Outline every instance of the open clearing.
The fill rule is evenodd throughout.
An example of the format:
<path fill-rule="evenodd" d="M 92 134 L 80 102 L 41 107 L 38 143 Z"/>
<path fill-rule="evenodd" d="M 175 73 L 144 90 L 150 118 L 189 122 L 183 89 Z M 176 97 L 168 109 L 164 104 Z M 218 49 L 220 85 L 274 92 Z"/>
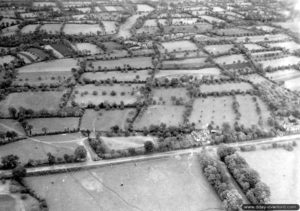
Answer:
<path fill-rule="evenodd" d="M 111 131 L 111 127 L 118 125 L 121 130 L 125 130 L 126 129 L 128 124 L 127 119 L 131 119 L 135 116 L 136 112 L 135 109 L 112 110 L 104 110 L 96 111 L 91 109 L 87 109 L 82 117 L 80 129 L 84 130 L 88 129 L 92 131 Z"/>
<path fill-rule="evenodd" d="M 13 93 L 9 94 L 6 98 L 6 99 L 0 102 L 0 113 L 4 114 L 4 116 L 9 116 L 8 108 L 12 106 L 16 108 L 22 107 L 26 109 L 31 109 L 35 111 L 39 111 L 43 109 L 45 109 L 48 111 L 57 111 L 59 108 L 60 101 L 62 96 L 64 92 L 55 91 L 51 92 L 49 91 L 45 91 L 47 92 L 31 92 Z"/>
<path fill-rule="evenodd" d="M 135 165 L 131 163 L 72 173 L 33 177 L 27 177 L 26 180 L 31 188 L 37 192 L 40 196 L 46 198 L 50 210 L 87 210 L 91 211 L 106 210 L 124 211 L 141 210 L 164 210 L 168 211 L 175 210 L 184 210 L 188 207 L 191 211 L 211 209 L 222 209 L 221 202 L 210 185 L 209 185 L 201 171 L 199 162 L 196 155 L 191 155 L 187 156 L 177 156 L 179 157 L 140 162 Z"/>
<path fill-rule="evenodd" d="M 150 73 L 152 72 L 148 70 L 140 70 L 138 71 L 126 71 L 128 72 L 120 71 L 115 71 L 99 72 L 95 72 L 85 73 L 82 75 L 82 79 L 88 79 L 92 81 L 96 80 L 97 81 L 104 81 L 110 79 L 110 80 L 125 81 L 146 81 L 147 78 L 151 77 Z"/>
<path fill-rule="evenodd" d="M 269 65 L 272 68 L 280 67 L 281 66 L 296 65 L 300 62 L 300 58 L 295 56 L 286 56 L 286 57 L 275 59 L 267 60 L 258 62 L 263 65 L 262 66 L 263 68 L 267 68 Z"/>
<path fill-rule="evenodd" d="M 132 136 L 128 137 L 101 137 L 107 147 L 112 150 L 123 150 L 131 148 L 137 148 L 144 149 L 144 144 L 146 141 L 150 141 L 156 144 L 156 138 L 149 136 Z"/>
<path fill-rule="evenodd" d="M 252 89 L 252 88 L 251 84 L 244 82 L 237 82 L 239 83 L 233 82 L 228 82 L 230 83 L 212 84 L 204 84 L 200 86 L 200 91 L 203 93 L 220 92 L 230 92 L 231 90 L 238 91 L 236 90 L 243 91 L 247 91 Z"/>
<path fill-rule="evenodd" d="M 148 106 L 148 107 L 144 113 L 135 120 L 134 124 L 134 128 L 137 129 L 143 129 L 144 127 L 148 128 L 151 125 L 159 125 L 162 123 L 166 124 L 168 126 L 178 126 L 183 123 L 183 115 L 185 110 L 185 106 L 181 106 L 163 105 L 154 105 L 152 106 Z"/>
<path fill-rule="evenodd" d="M 152 61 L 151 57 L 136 57 L 134 58 L 123 58 L 115 60 L 108 60 L 98 61 L 92 62 L 92 66 L 93 65 L 95 70 L 98 70 L 100 66 L 103 71 L 103 69 L 114 70 L 119 68 L 117 67 L 124 68 L 126 65 L 127 69 L 129 67 L 136 69 L 145 69 L 149 68 L 149 69 L 153 67 Z"/>
<path fill-rule="evenodd" d="M 184 76 L 193 76 L 198 78 L 202 78 L 204 76 L 218 76 L 221 74 L 220 69 L 214 67 L 212 68 L 206 68 L 195 70 L 161 70 L 155 74 L 155 78 L 178 78 Z"/>
<path fill-rule="evenodd" d="M 298 146 L 294 148 L 294 151 L 290 152 L 283 149 L 278 149 L 260 150 L 249 152 L 239 152 L 246 160 L 252 168 L 258 171 L 262 181 L 269 185 L 271 192 L 271 203 L 282 204 L 300 204 L 300 185 L 299 178 L 300 172 L 298 167 L 299 165 L 300 147 Z"/>
<path fill-rule="evenodd" d="M 77 62 L 75 59 L 71 59 L 61 59 L 43 62 L 41 62 L 29 65 L 24 66 L 18 69 L 18 70 L 20 73 L 25 72 L 58 72 L 71 71 L 72 68 L 76 68 L 77 66 Z"/>
<path fill-rule="evenodd" d="M 162 43 L 162 45 L 166 52 L 185 51 L 193 51 L 198 49 L 196 45 L 190 41 L 184 40 L 182 41 L 166 42 Z"/>
<path fill-rule="evenodd" d="M 79 118 L 73 117 L 67 117 L 65 118 L 39 118 L 29 119 L 27 120 L 28 124 L 33 126 L 32 130 L 32 134 L 44 134 L 45 132 L 49 133 L 58 132 L 65 132 L 78 129 L 79 125 Z"/>
<path fill-rule="evenodd" d="M 125 84 L 124 85 L 118 84 L 114 84 L 113 86 L 109 85 L 97 86 L 90 84 L 91 85 L 77 86 L 75 88 L 75 97 L 74 101 L 80 105 L 84 107 L 88 105 L 90 103 L 96 104 L 97 105 L 106 102 L 110 104 L 114 104 L 115 103 L 119 105 L 123 101 L 124 105 L 131 104 L 132 104 L 138 101 L 142 96 L 140 92 L 140 88 L 143 86 L 138 84 L 134 85 L 130 84 L 131 85 Z"/>
<path fill-rule="evenodd" d="M 184 88 L 155 88 L 152 93 L 153 97 L 151 98 L 159 105 L 175 105 L 177 100 L 181 102 L 179 103 L 180 105 L 187 103 L 189 100 L 188 94 L 186 89 Z"/>
<path fill-rule="evenodd" d="M 210 97 L 210 96 L 206 98 L 199 98 L 195 99 L 193 106 L 193 109 L 189 119 L 190 123 L 195 123 L 195 125 L 196 129 L 200 129 L 207 128 L 207 126 L 213 122 L 213 126 L 218 126 L 221 128 L 223 123 L 228 122 L 232 127 L 235 121 L 235 114 L 233 108 L 232 109 L 233 98 L 232 96 L 216 97 Z"/>
<path fill-rule="evenodd" d="M 106 34 L 115 34 L 117 31 L 117 22 L 115 21 L 102 21 L 102 23 L 103 23 Z"/>
<path fill-rule="evenodd" d="M 66 24 L 63 30 L 64 33 L 70 35 L 88 34 L 96 34 L 96 36 L 98 32 L 101 33 L 103 31 L 99 25 L 100 24 Z"/>

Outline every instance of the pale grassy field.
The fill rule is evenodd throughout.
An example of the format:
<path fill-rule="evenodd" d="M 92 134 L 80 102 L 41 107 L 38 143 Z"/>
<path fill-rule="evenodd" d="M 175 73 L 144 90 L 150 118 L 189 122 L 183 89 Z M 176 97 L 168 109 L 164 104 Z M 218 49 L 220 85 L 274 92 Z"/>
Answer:
<path fill-rule="evenodd" d="M 97 70 L 99 66 L 103 69 L 102 70 L 106 68 L 106 69 L 113 70 L 118 68 L 116 67 L 120 67 L 122 68 L 129 65 L 130 67 L 137 68 L 149 68 L 153 67 L 151 57 L 137 57 L 135 58 L 123 58 L 115 60 L 110 60 L 98 61 L 92 62 L 93 65 L 96 70 Z"/>
<path fill-rule="evenodd" d="M 90 52 L 90 54 L 98 54 L 104 51 L 101 50 L 103 49 L 101 49 L 97 46 L 93 44 L 89 43 L 76 43 L 75 45 L 78 50 L 84 52 Z"/>
<path fill-rule="evenodd" d="M 183 115 L 185 110 L 184 106 L 161 105 L 154 105 L 152 106 L 148 106 L 147 110 L 143 113 L 143 115 L 138 117 L 134 123 L 134 128 L 137 129 L 143 129 L 144 127 L 148 128 L 151 125 L 159 125 L 162 123 L 166 124 L 168 126 L 178 126 L 183 123 Z"/>
<path fill-rule="evenodd" d="M 224 45 L 209 45 L 204 47 L 204 49 L 208 51 L 210 53 L 216 54 L 225 53 L 229 51 L 234 47 L 233 44 L 226 44 Z"/>
<path fill-rule="evenodd" d="M 219 69 L 217 68 L 202 68 L 204 69 L 192 70 L 161 70 L 157 73 L 155 74 L 155 78 L 165 78 L 163 77 L 170 78 L 179 78 L 179 77 L 188 75 L 189 76 L 193 76 L 198 78 L 202 78 L 204 76 L 219 76 L 221 73 Z"/>
<path fill-rule="evenodd" d="M 21 33 L 27 34 L 28 33 L 33 33 L 39 25 L 40 24 L 30 24 L 28 25 L 27 25 L 21 29 Z"/>
<path fill-rule="evenodd" d="M 198 49 L 196 45 L 190 41 L 184 40 L 180 41 L 168 42 L 163 42 L 162 44 L 163 48 L 169 52 L 178 51 L 191 51 L 196 50 Z"/>
<path fill-rule="evenodd" d="M 269 66 L 273 68 L 281 66 L 291 65 L 295 65 L 299 63 L 300 62 L 300 58 L 295 56 L 287 56 L 282 58 L 269 60 L 261 61 L 258 63 L 262 64 L 263 68 L 265 68 Z"/>
<path fill-rule="evenodd" d="M 238 37 L 236 39 L 237 42 L 245 42 L 245 39 L 248 37 L 250 42 L 254 42 L 255 44 L 255 42 L 270 41 L 278 41 L 287 39 L 291 39 L 290 37 L 284 34 L 267 34 L 265 35 L 264 35 L 247 36 L 246 38 L 246 36 Z"/>
<path fill-rule="evenodd" d="M 200 90 L 202 93 L 219 92 L 225 91 L 227 92 L 231 92 L 229 91 L 234 90 L 247 91 L 253 89 L 253 88 L 251 85 L 251 84 L 244 82 L 237 83 L 233 82 L 229 83 L 213 84 L 208 85 L 206 84 L 204 84 L 200 86 Z"/>
<path fill-rule="evenodd" d="M 286 70 L 281 70 L 273 72 L 267 73 L 266 72 L 266 77 L 267 77 L 272 80 L 277 81 L 285 81 L 291 79 L 299 78 L 300 76 L 300 71 L 298 71 L 294 69 L 284 69 Z"/>
<path fill-rule="evenodd" d="M 150 12 L 154 10 L 154 8 L 146 4 L 137 4 L 137 11 L 140 12 Z"/>
<path fill-rule="evenodd" d="M 37 192 L 41 197 L 45 197 L 48 203 L 50 211 L 56 211 L 87 210 L 91 211 L 106 210 L 122 211 L 143 210 L 147 211 L 160 210 L 170 211 L 173 210 L 187 210 L 194 211 L 214 209 L 219 209 L 223 210 L 220 200 L 202 173 L 198 159 L 196 155 L 190 155 L 186 156 L 178 156 L 171 158 L 139 162 L 135 165 L 131 163 L 72 173 L 64 174 L 56 174 L 47 176 L 31 177 L 25 178 L 31 188 Z"/>
<path fill-rule="evenodd" d="M 205 20 L 209 22 L 209 23 L 216 22 L 218 23 L 225 22 L 224 20 L 210 16 L 205 15 L 201 15 L 200 17 Z"/>
<path fill-rule="evenodd" d="M 10 55 L 7 55 L 5 56 L 0 57 L 0 65 L 2 65 L 6 63 L 8 64 L 16 58 Z"/>
<path fill-rule="evenodd" d="M 232 96 L 226 96 L 222 97 L 217 97 L 197 98 L 194 103 L 192 112 L 189 119 L 190 123 L 195 123 L 196 127 L 196 129 L 200 129 L 205 128 L 213 121 L 214 122 L 214 126 L 218 126 L 221 128 L 223 123 L 227 122 L 228 123 L 232 126 L 233 126 L 235 120 L 235 116 L 234 111 L 232 107 L 233 100 Z"/>
<path fill-rule="evenodd" d="M 197 18 L 173 18 L 172 21 L 172 25 L 186 25 L 195 24 L 197 22 Z"/>
<path fill-rule="evenodd" d="M 125 130 L 127 128 L 128 124 L 127 119 L 131 119 L 136 113 L 135 109 L 113 110 L 105 110 L 95 111 L 91 109 L 87 109 L 84 114 L 82 118 L 80 129 L 83 130 L 88 129 L 92 131 L 94 130 L 97 131 L 111 131 L 111 127 L 118 125 L 121 130 Z"/>
<path fill-rule="evenodd" d="M 20 136 L 26 135 L 25 134 L 25 132 L 23 128 L 20 123 L 16 120 L 10 119 L 0 119 L 0 132 L 14 131 Z"/>
<path fill-rule="evenodd" d="M 77 35 L 81 33 L 84 34 L 97 34 L 98 30 L 100 32 L 102 32 L 102 30 L 99 24 L 66 24 L 63 30 L 64 33 L 70 35 Z"/>
<path fill-rule="evenodd" d="M 20 73 L 25 72 L 59 72 L 71 71 L 72 68 L 76 68 L 77 66 L 77 61 L 74 59 L 70 59 L 72 58 L 68 59 L 61 59 L 49 61 L 42 62 L 36 63 L 30 65 L 24 66 L 18 69 L 18 70 Z"/>
<path fill-rule="evenodd" d="M 246 62 L 246 58 L 245 60 L 244 55 L 240 54 L 233 54 L 235 55 L 231 55 L 218 57 L 214 59 L 216 63 L 221 64 L 221 65 L 224 64 L 233 64 L 234 62 L 238 63 L 238 61 L 242 62 Z"/>
<path fill-rule="evenodd" d="M 189 100 L 188 94 L 186 89 L 184 88 L 155 88 L 157 89 L 153 89 L 152 93 L 153 97 L 151 98 L 154 100 L 159 104 L 168 105 L 173 105 L 171 98 L 173 97 L 180 98 L 181 98 L 183 103 L 187 103 Z"/>
<path fill-rule="evenodd" d="M 300 158 L 300 147 L 298 146 L 291 152 L 281 149 L 259 150 L 250 152 L 246 152 L 240 153 L 246 160 L 252 168 L 256 170 L 260 175 L 262 181 L 269 185 L 271 192 L 271 203 L 282 204 L 300 204 L 300 170 L 299 166 Z"/>
<path fill-rule="evenodd" d="M 287 49 L 292 52 L 296 50 L 299 50 L 300 48 L 300 44 L 297 43 L 293 41 L 288 41 L 288 42 L 272 43 L 268 44 L 272 47 L 281 47 Z"/>
<path fill-rule="evenodd" d="M 251 51 L 252 50 L 258 50 L 263 49 L 265 48 L 259 45 L 254 43 L 249 43 L 251 44 L 244 44 L 244 45 L 247 49 Z"/>
<path fill-rule="evenodd" d="M 116 27 L 117 22 L 113 21 L 102 21 L 103 24 L 106 32 L 108 34 L 113 34 L 117 32 L 117 25 Z"/>
<path fill-rule="evenodd" d="M 150 141 L 154 143 L 156 146 L 157 142 L 156 138 L 149 136 L 130 136 L 128 137 L 101 137 L 107 147 L 112 150 L 123 150 L 131 148 L 140 148 L 140 149 L 144 148 L 144 143 L 148 141 Z"/>

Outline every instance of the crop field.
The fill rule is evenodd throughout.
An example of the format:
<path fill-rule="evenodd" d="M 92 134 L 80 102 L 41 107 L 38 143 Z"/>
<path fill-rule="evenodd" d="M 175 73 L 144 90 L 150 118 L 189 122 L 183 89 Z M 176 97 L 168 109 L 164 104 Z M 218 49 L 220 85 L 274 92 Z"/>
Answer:
<path fill-rule="evenodd" d="M 50 85 L 51 84 L 60 85 L 65 81 L 69 79 L 69 80 L 74 81 L 74 79 L 71 72 L 67 71 L 63 72 L 41 72 L 38 74 L 37 74 L 34 72 L 26 72 L 18 73 L 16 78 L 13 82 L 14 85 L 23 86 L 26 84 L 38 86 L 42 84 Z"/>
<path fill-rule="evenodd" d="M 221 74 L 220 69 L 214 67 L 212 68 L 206 68 L 195 70 L 161 70 L 155 74 L 155 78 L 180 78 L 180 77 L 188 75 L 189 76 L 193 76 L 198 78 L 202 78 L 204 76 L 218 76 Z"/>
<path fill-rule="evenodd" d="M 27 58 L 29 57 L 25 55 L 20 52 L 17 54 L 19 58 L 20 56 L 21 60 L 22 58 L 23 60 L 27 66 L 28 63 L 29 64 L 31 64 L 33 62 L 31 58 Z"/>
<path fill-rule="evenodd" d="M 53 144 L 40 142 L 35 140 L 36 139 L 27 139 L 8 144 L 1 146 L 0 151 L 1 156 L 5 156 L 11 154 L 17 155 L 20 159 L 19 161 L 23 164 L 26 164 L 30 159 L 39 160 L 47 160 L 48 156 L 47 155 L 49 152 L 53 155 L 57 157 L 63 157 L 65 153 L 66 154 L 70 154 L 69 155 L 74 153 L 74 149 L 66 146 Z"/>
<path fill-rule="evenodd" d="M 161 105 L 151 105 L 153 106 L 148 106 L 148 107 L 144 113 L 135 120 L 133 128 L 138 129 L 143 129 L 144 127 L 148 128 L 151 125 L 159 125 L 162 123 L 166 124 L 168 126 L 178 126 L 182 124 L 183 124 L 183 115 L 185 110 L 185 106 L 162 105 Z"/>
<path fill-rule="evenodd" d="M 20 123 L 16 120 L 10 119 L 0 119 L 0 132 L 14 131 L 20 136 L 26 135 L 25 134 L 25 132 L 23 128 Z"/>
<path fill-rule="evenodd" d="M 44 31 L 49 34 L 57 34 L 59 33 L 62 26 L 62 24 L 60 23 L 58 24 L 45 24 L 41 26 L 40 31 Z"/>
<path fill-rule="evenodd" d="M 300 174 L 298 166 L 299 163 L 300 147 L 298 146 L 294 148 L 294 151 L 290 152 L 281 148 L 281 149 L 258 150 L 249 152 L 240 152 L 240 153 L 254 170 L 258 171 L 262 181 L 266 183 L 270 187 L 271 193 L 271 203 L 290 204 L 288 203 L 299 204 L 300 202 L 300 189 L 299 176 Z M 278 169 L 282 169 L 279 172 Z"/>
<path fill-rule="evenodd" d="M 262 64 L 262 67 L 265 68 L 269 66 L 272 68 L 275 68 L 280 66 L 295 65 L 299 63 L 300 62 L 300 58 L 295 56 L 291 56 L 293 55 L 289 56 L 288 56 L 281 58 L 269 60 L 261 61 L 258 63 Z"/>
<path fill-rule="evenodd" d="M 137 4 L 137 11 L 140 12 L 150 12 L 154 10 L 154 8 L 146 4 Z"/>
<path fill-rule="evenodd" d="M 204 84 L 200 86 L 200 91 L 203 93 L 220 92 L 229 92 L 232 90 L 247 91 L 253 89 L 252 85 L 248 83 L 244 82 L 238 82 L 240 83 L 232 82 L 228 82 L 230 83 L 212 84 Z"/>
<path fill-rule="evenodd" d="M 152 93 L 153 97 L 151 98 L 159 105 L 175 105 L 178 98 L 179 102 L 180 105 L 187 103 L 189 100 L 188 94 L 186 89 L 184 88 L 155 88 Z"/>
<path fill-rule="evenodd" d="M 93 44 L 89 43 L 76 43 L 75 45 L 79 52 L 80 51 L 88 54 L 92 54 L 92 55 L 96 54 L 103 53 L 102 49 L 101 49 L 97 46 Z"/>
<path fill-rule="evenodd" d="M 214 59 L 216 63 L 221 64 L 219 65 L 225 64 L 225 65 L 229 64 L 238 63 L 239 61 L 242 62 L 246 62 L 246 58 L 245 60 L 244 55 L 240 54 L 233 54 L 235 55 L 222 56 L 215 59 Z"/>
<path fill-rule="evenodd" d="M 26 181 L 32 189 L 36 191 L 40 196 L 46 198 L 50 210 L 82 210 L 97 211 L 100 209 L 106 210 L 127 211 L 135 209 L 152 210 L 164 210 L 168 211 L 175 210 L 185 210 L 188 206 L 190 210 L 223 209 L 220 200 L 201 172 L 197 156 L 192 154 L 164 159 L 159 159 L 139 162 L 135 165 L 132 163 L 105 167 L 96 169 L 65 174 L 57 174 L 45 176 L 31 177 L 27 177 Z"/>
<path fill-rule="evenodd" d="M 142 27 L 136 30 L 136 34 L 154 34 L 158 32 L 159 30 L 159 28 L 157 27 Z"/>
<path fill-rule="evenodd" d="M 165 69 L 182 68 L 180 69 L 189 68 L 200 68 L 210 63 L 206 62 L 206 58 L 189 58 L 191 59 L 175 60 L 166 60 L 162 62 L 162 68 Z"/>
<path fill-rule="evenodd" d="M 20 51 L 19 54 L 20 54 L 27 58 L 28 59 L 32 62 L 36 62 L 40 61 L 40 60 L 37 55 L 34 54 L 29 51 Z"/>
<path fill-rule="evenodd" d="M 21 29 L 21 33 L 27 34 L 28 33 L 33 33 L 39 25 L 37 24 L 30 24 L 28 25 L 27 25 Z"/>
<path fill-rule="evenodd" d="M 77 66 L 77 61 L 74 59 L 70 59 L 61 59 L 48 61 L 42 62 L 37 63 L 21 67 L 17 70 L 21 73 L 23 73 L 36 72 L 34 73 L 41 72 L 62 72 L 71 71 L 72 68 L 76 68 Z"/>
<path fill-rule="evenodd" d="M 154 53 L 156 52 L 152 49 L 148 49 L 144 48 L 146 49 L 139 49 L 132 51 L 132 54 L 135 56 L 148 56 L 156 54 Z"/>
<path fill-rule="evenodd" d="M 10 55 L 6 55 L 8 56 L 4 56 L 0 57 L 0 65 L 2 65 L 6 63 L 7 64 L 8 64 L 14 60 L 16 58 Z"/>
<path fill-rule="evenodd" d="M 152 68 L 153 66 L 151 57 L 137 57 L 133 58 L 122 58 L 115 60 L 104 60 L 92 62 L 93 65 L 96 70 L 100 67 L 102 68 L 100 69 L 114 70 L 118 68 L 118 67 L 123 68 L 126 66 L 127 67 L 129 66 L 135 69 L 143 69 Z"/>
<path fill-rule="evenodd" d="M 210 97 L 210 96 L 206 98 L 199 98 L 195 99 L 193 106 L 193 109 L 189 119 L 190 124 L 191 123 L 195 123 L 195 125 L 196 129 L 200 129 L 207 128 L 208 125 L 212 123 L 214 127 L 218 126 L 221 128 L 224 122 L 225 123 L 229 123 L 232 127 L 235 121 L 235 114 L 233 108 L 232 109 L 233 98 L 232 96 L 214 97 Z"/>
<path fill-rule="evenodd" d="M 123 85 L 119 84 L 102 86 L 97 86 L 90 84 L 92 85 L 77 86 L 75 87 L 74 96 L 75 97 L 74 101 L 80 105 L 85 106 L 89 104 L 90 103 L 96 104 L 97 105 L 106 102 L 112 104 L 114 103 L 119 104 L 123 101 L 125 105 L 128 104 L 132 104 L 138 101 L 142 96 L 139 89 L 143 86 L 141 85 L 137 85 L 127 84 Z"/>
<path fill-rule="evenodd" d="M 290 41 L 286 42 L 274 43 L 270 43 L 268 44 L 272 47 L 279 47 L 284 48 L 292 52 L 296 50 L 299 50 L 300 48 L 300 44 L 297 43 L 293 41 Z"/>
<path fill-rule="evenodd" d="M 64 118 L 39 118 L 29 119 L 27 120 L 28 124 L 33 126 L 32 131 L 31 129 L 32 134 L 41 134 L 48 133 L 70 131 L 75 130 L 79 128 L 79 118 L 73 117 L 68 117 Z"/>
<path fill-rule="evenodd" d="M 85 78 L 90 80 L 92 81 L 96 80 L 97 81 L 114 80 L 121 81 L 146 81 L 147 78 L 151 77 L 150 73 L 152 72 L 149 70 L 140 70 L 138 71 L 131 71 L 125 72 L 117 71 L 97 72 L 93 72 L 85 73 L 80 77 L 84 80 Z"/>
<path fill-rule="evenodd" d="M 115 21 L 102 21 L 103 24 L 105 29 L 106 34 L 115 34 L 117 31 L 117 22 Z"/>
<path fill-rule="evenodd" d="M 63 30 L 64 33 L 70 35 L 77 35 L 82 33 L 83 34 L 93 34 L 97 35 L 98 31 L 100 34 L 102 31 L 101 26 L 100 28 L 99 24 L 66 24 Z"/>
<path fill-rule="evenodd" d="M 84 130 L 88 129 L 92 131 L 111 131 L 112 127 L 118 125 L 121 130 L 125 130 L 127 128 L 128 124 L 127 119 L 130 119 L 134 117 L 136 113 L 136 109 L 111 110 L 104 110 L 96 111 L 91 109 L 87 109 L 84 114 L 82 118 L 80 129 Z"/>
<path fill-rule="evenodd" d="M 39 111 L 43 109 L 49 110 L 50 111 L 54 111 L 58 110 L 61 98 L 64 93 L 64 92 L 55 91 L 51 92 L 49 91 L 45 91 L 47 92 L 31 92 L 13 93 L 9 94 L 6 98 L 6 99 L 0 102 L 0 113 L 1 113 L 5 116 L 9 116 L 8 109 L 8 108 L 12 106 L 16 108 L 22 107 L 26 109 L 31 109 L 35 111 Z"/>
<path fill-rule="evenodd" d="M 229 52 L 234 46 L 233 44 L 226 44 L 224 45 L 209 45 L 204 47 L 205 50 L 212 54 L 220 54 Z"/>
<path fill-rule="evenodd" d="M 205 20 L 210 23 L 217 22 L 217 23 L 226 22 L 224 20 L 210 16 L 204 15 L 203 15 L 199 17 Z"/>
<path fill-rule="evenodd" d="M 166 42 L 162 43 L 163 48 L 168 52 L 181 51 L 193 51 L 198 49 L 196 45 L 190 41 L 184 40 L 182 41 Z"/>
<path fill-rule="evenodd" d="M 101 137 L 101 138 L 107 147 L 112 150 L 125 150 L 131 148 L 139 148 L 140 150 L 144 150 L 144 143 L 148 141 L 150 141 L 156 145 L 156 138 L 149 136 L 132 136 L 128 137 Z"/>
<path fill-rule="evenodd" d="M 259 45 L 254 43 L 249 43 L 251 44 L 244 44 L 245 48 L 247 48 L 249 51 L 254 50 L 258 50 L 263 49 L 265 48 Z"/>
<path fill-rule="evenodd" d="M 120 43 L 114 42 L 110 41 L 112 42 L 103 42 L 102 44 L 106 47 L 107 51 L 117 50 L 118 49 L 122 49 L 122 45 L 118 44 Z"/>

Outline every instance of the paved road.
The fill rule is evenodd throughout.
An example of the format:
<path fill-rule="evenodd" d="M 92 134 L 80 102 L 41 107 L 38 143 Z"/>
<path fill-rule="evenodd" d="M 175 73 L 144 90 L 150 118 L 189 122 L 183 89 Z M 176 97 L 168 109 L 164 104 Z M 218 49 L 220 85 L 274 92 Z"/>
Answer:
<path fill-rule="evenodd" d="M 92 161 L 90 160 L 86 162 L 79 163 L 65 164 L 49 166 L 42 167 L 28 168 L 27 171 L 28 174 L 40 173 L 45 172 L 52 171 L 54 172 L 60 170 L 67 170 L 71 171 L 78 168 L 90 168 L 101 167 L 120 164 L 124 163 L 144 161 L 146 160 L 161 159 L 181 155 L 195 153 L 200 153 L 203 149 L 203 147 L 198 147 L 200 148 L 185 149 L 173 151 L 158 153 L 151 154 L 138 156 L 129 157 L 106 160 Z M 300 141 L 300 134 L 294 134 L 296 135 L 291 135 L 279 137 L 262 139 L 227 144 L 227 146 L 240 146 L 257 145 L 273 143 L 277 142 L 294 141 Z M 0 174 L 9 175 L 11 174 L 11 171 L 0 171 Z M 219 146 L 214 145 L 212 146 L 206 146 L 207 149 L 215 149 Z"/>

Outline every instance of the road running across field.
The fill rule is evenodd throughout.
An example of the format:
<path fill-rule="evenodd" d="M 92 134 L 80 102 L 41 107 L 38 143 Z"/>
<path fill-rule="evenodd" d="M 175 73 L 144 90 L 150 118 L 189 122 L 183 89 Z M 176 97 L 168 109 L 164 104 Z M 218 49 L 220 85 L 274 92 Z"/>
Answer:
<path fill-rule="evenodd" d="M 82 169 L 96 168 L 126 163 L 133 162 L 137 162 L 156 159 L 161 159 L 181 155 L 199 153 L 204 149 L 204 147 L 208 150 L 212 149 L 216 149 L 219 145 L 207 145 L 209 146 L 204 146 L 196 148 L 176 150 L 177 151 L 172 151 L 136 156 L 129 157 L 119 158 L 108 160 L 104 160 L 94 161 L 89 159 L 85 162 L 78 163 L 64 164 L 49 166 L 37 167 L 31 168 L 27 168 L 27 172 L 28 176 L 35 175 L 41 173 L 47 173 L 51 172 L 54 173 L 60 170 L 71 171 L 78 170 L 78 168 Z M 245 146 L 267 144 L 290 141 L 300 141 L 300 134 L 293 134 L 295 135 L 290 135 L 271 138 L 260 139 L 247 141 L 243 142 L 238 142 L 226 144 L 228 146 L 232 146 L 236 147 Z M 11 176 L 11 170 L 7 170 L 5 171 L 0 171 L 0 174 L 7 176 Z"/>

